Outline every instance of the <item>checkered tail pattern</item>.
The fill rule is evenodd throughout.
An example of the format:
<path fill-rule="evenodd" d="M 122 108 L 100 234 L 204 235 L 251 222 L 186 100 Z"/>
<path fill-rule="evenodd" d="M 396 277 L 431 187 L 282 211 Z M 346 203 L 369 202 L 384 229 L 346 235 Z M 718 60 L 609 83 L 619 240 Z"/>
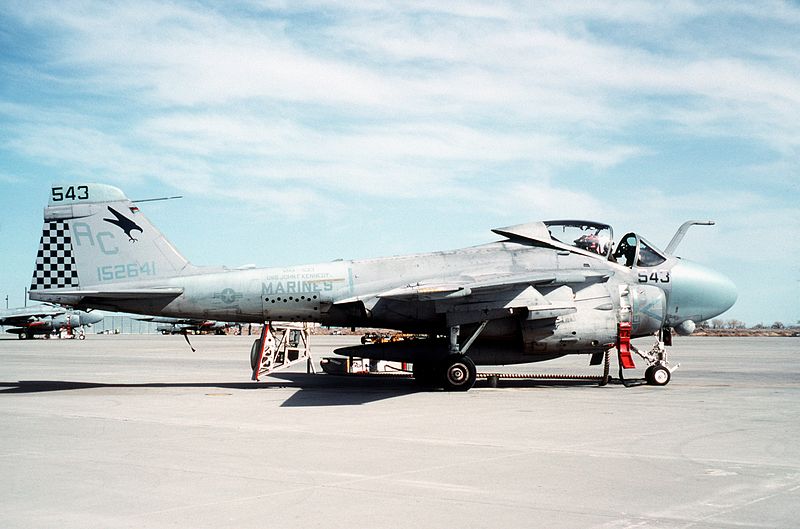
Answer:
<path fill-rule="evenodd" d="M 78 276 L 75 264 L 69 228 L 67 222 L 60 220 L 45 222 L 36 260 L 35 270 L 32 279 L 31 290 L 41 290 L 74 287 L 78 287 Z"/>

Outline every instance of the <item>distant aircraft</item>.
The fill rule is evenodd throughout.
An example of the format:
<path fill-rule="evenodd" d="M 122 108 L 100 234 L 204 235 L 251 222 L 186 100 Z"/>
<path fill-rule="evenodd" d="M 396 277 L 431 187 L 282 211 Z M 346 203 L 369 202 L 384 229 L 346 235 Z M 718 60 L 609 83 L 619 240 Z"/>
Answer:
<path fill-rule="evenodd" d="M 501 240 L 471 248 L 386 258 L 343 261 L 290 267 L 237 269 L 192 266 L 118 188 L 100 184 L 52 187 L 30 294 L 30 298 L 84 308 L 88 307 L 163 316 L 243 322 L 286 321 L 315 321 L 325 325 L 379 327 L 430 335 L 427 340 L 363 345 L 336 350 L 346 355 L 413 363 L 413 375 L 418 381 L 452 390 L 467 390 L 474 384 L 477 364 L 491 365 L 536 362 L 573 354 L 591 355 L 591 363 L 598 364 L 609 349 L 617 348 L 623 368 L 633 367 L 630 338 L 652 335 L 659 337 L 652 351 L 642 355 L 649 366 L 645 377 L 654 385 L 668 384 L 672 373 L 663 344 L 670 343 L 671 328 L 684 335 L 692 332 L 697 322 L 717 316 L 732 306 L 737 298 L 735 286 L 721 274 L 673 254 L 690 225 L 713 223 L 692 221 L 683 224 L 664 251 L 635 233 L 627 233 L 614 250 L 612 228 L 606 224 L 574 220 L 537 222 L 495 229 Z M 131 229 L 138 229 L 138 240 L 131 237 Z M 116 219 L 105 217 L 112 210 Z"/>
<path fill-rule="evenodd" d="M 149 316 L 136 318 L 141 321 L 145 321 L 158 324 L 155 329 L 163 334 L 179 334 L 189 332 L 202 332 L 220 334 L 224 334 L 225 329 L 231 326 L 229 323 L 210 320 Z"/>
<path fill-rule="evenodd" d="M 66 329 L 79 331 L 83 326 L 94 324 L 102 320 L 103 316 L 99 314 L 74 310 L 48 305 L 38 305 L 30 307 L 0 310 L 0 326 L 13 326 L 5 332 L 17 334 L 20 339 L 32 338 L 36 335 L 46 335 Z M 82 333 L 77 334 L 82 337 Z"/>

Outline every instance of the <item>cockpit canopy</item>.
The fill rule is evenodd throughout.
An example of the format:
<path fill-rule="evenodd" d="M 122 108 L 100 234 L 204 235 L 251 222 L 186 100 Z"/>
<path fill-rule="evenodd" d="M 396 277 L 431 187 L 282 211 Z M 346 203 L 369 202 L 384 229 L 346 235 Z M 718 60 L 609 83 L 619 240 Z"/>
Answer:
<path fill-rule="evenodd" d="M 615 249 L 613 243 L 613 231 L 610 225 L 591 221 L 575 220 L 556 220 L 552 221 L 535 222 L 491 230 L 496 233 L 514 239 L 521 239 L 561 247 L 571 247 L 600 256 L 629 267 L 651 267 L 660 265 L 666 261 L 666 256 L 651 243 L 634 233 L 627 233 L 620 241 Z"/>
<path fill-rule="evenodd" d="M 606 224 L 584 221 L 566 221 L 545 221 L 544 223 L 548 230 L 551 238 L 558 242 L 607 257 L 611 255 L 613 236 L 613 229 Z"/>

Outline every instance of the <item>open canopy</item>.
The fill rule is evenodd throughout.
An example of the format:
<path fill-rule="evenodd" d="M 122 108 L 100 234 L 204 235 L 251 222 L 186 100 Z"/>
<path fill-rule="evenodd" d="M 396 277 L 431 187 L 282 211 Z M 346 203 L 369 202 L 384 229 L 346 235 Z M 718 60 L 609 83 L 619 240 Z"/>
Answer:
<path fill-rule="evenodd" d="M 615 261 L 630 267 L 649 267 L 656 266 L 666 261 L 665 255 L 653 245 L 635 233 L 627 233 L 614 248 L 613 240 L 613 230 L 610 225 L 593 221 L 577 220 L 553 220 L 549 221 L 534 222 L 491 230 L 512 240 L 525 240 L 541 243 L 555 247 L 570 247 Z"/>

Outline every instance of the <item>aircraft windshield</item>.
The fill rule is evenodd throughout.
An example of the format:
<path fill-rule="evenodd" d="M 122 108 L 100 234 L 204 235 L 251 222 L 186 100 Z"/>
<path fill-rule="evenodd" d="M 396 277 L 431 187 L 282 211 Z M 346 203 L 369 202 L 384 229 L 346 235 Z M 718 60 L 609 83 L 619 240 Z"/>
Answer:
<path fill-rule="evenodd" d="M 644 240 L 640 238 L 639 243 L 639 250 L 637 262 L 637 266 L 648 267 L 656 266 L 666 261 L 666 259 L 656 250 Z"/>
<path fill-rule="evenodd" d="M 610 226 L 603 224 L 581 221 L 549 221 L 545 223 L 550 233 L 551 238 L 565 244 L 603 256 L 609 256 L 611 249 L 613 237 L 613 233 Z"/>
<path fill-rule="evenodd" d="M 634 233 L 629 233 L 621 239 L 613 256 L 613 260 L 632 268 L 634 264 L 640 267 L 651 267 L 656 266 L 666 261 L 666 258 L 652 245 Z"/>

